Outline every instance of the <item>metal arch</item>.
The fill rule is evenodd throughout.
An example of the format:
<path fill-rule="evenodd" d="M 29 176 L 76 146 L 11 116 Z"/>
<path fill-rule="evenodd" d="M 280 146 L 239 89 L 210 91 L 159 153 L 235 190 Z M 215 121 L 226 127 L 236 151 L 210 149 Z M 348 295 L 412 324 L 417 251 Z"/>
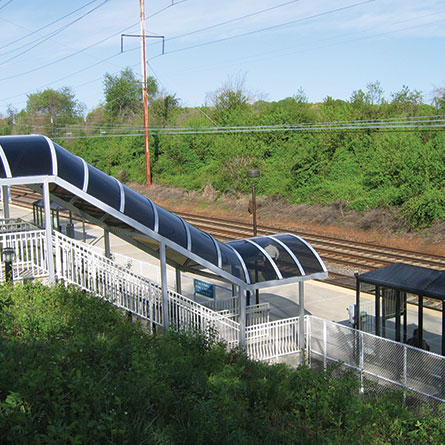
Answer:
<path fill-rule="evenodd" d="M 290 233 L 288 234 L 298 239 L 309 248 L 317 259 L 319 263 L 322 267 L 324 272 L 327 272 L 327 269 L 324 263 L 319 255 L 315 250 L 307 241 L 300 237 L 294 234 Z"/>
<path fill-rule="evenodd" d="M 84 170 L 84 180 L 82 190 L 85 193 L 87 193 L 89 182 L 89 171 L 87 162 L 82 158 L 78 157 L 80 158 L 83 164 Z"/>
<path fill-rule="evenodd" d="M 159 215 L 157 210 L 157 206 L 147 197 L 145 197 L 147 201 L 148 201 L 152 208 L 154 217 L 154 225 L 153 230 L 157 233 L 159 233 Z"/>
<path fill-rule="evenodd" d="M 218 266 L 221 270 L 222 266 L 222 257 L 221 250 L 219 244 L 219 243 L 212 235 L 208 234 L 210 237 L 212 241 L 215 246 L 217 253 L 218 262 Z"/>
<path fill-rule="evenodd" d="M 182 224 L 185 229 L 186 233 L 187 243 L 186 242 L 187 248 L 190 252 L 191 250 L 191 236 L 189 228 L 187 224 L 184 220 L 183 218 L 179 217 L 180 221 L 181 219 Z"/>
<path fill-rule="evenodd" d="M 298 258 L 286 244 L 277 238 L 273 235 L 269 235 L 268 237 L 269 237 L 278 243 L 284 248 L 294 261 L 296 264 L 302 276 L 305 276 L 306 274 Z"/>
<path fill-rule="evenodd" d="M 9 163 L 3 148 L 0 144 L 0 158 L 3 164 L 7 178 L 12 178 L 12 175 Z"/>
<path fill-rule="evenodd" d="M 228 247 L 233 250 L 233 251 L 240 261 L 240 263 L 244 272 L 246 280 L 246 282 L 249 286 L 251 284 L 250 279 L 248 272 L 247 267 L 244 261 L 238 251 L 233 247 L 229 244 L 224 244 Z"/>
<path fill-rule="evenodd" d="M 48 144 L 50 150 L 52 161 L 52 175 L 57 176 L 58 174 L 58 163 L 57 156 L 53 141 L 46 136 L 44 134 L 43 137 L 46 141 Z"/>
<path fill-rule="evenodd" d="M 115 178 L 114 178 L 118 184 L 120 192 L 120 206 L 119 210 L 121 213 L 125 213 L 125 195 L 124 191 L 123 186 L 120 181 L 119 181 Z"/>
<path fill-rule="evenodd" d="M 75 186 L 67 181 L 59 177 L 54 177 L 53 181 L 72 193 L 78 194 L 79 198 L 83 199 L 112 216 L 127 224 L 133 229 L 138 231 L 142 234 L 148 236 L 152 239 L 160 243 L 161 241 L 165 242 L 166 246 L 172 248 L 185 257 L 194 261 L 211 270 L 230 282 L 239 285 L 243 283 L 242 278 L 239 278 L 219 268 L 214 264 L 191 252 L 171 240 L 160 235 L 156 232 L 148 227 L 121 213 L 112 207 L 89 194 L 81 191 Z M 53 200 L 67 206 L 67 202 L 53 195 Z M 83 213 L 90 218 L 91 216 L 77 208 L 73 208 L 73 211 Z M 234 250 L 243 267 L 244 263 L 237 252 Z M 101 220 L 94 219 L 98 222 Z M 247 279 L 250 283 L 248 275 Z"/>
<path fill-rule="evenodd" d="M 263 254 L 268 260 L 272 266 L 276 273 L 279 280 L 283 279 L 283 277 L 275 262 L 265 249 L 250 239 L 246 239 L 245 241 L 246 241 L 254 246 L 262 252 Z"/>

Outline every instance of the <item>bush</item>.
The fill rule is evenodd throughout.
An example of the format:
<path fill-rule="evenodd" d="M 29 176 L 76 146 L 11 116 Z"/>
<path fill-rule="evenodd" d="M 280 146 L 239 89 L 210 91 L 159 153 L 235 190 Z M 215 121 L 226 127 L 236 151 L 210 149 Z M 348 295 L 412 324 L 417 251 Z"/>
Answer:
<path fill-rule="evenodd" d="M 200 332 L 173 331 L 152 337 L 110 304 L 70 287 L 57 286 L 49 288 L 36 284 L 25 286 L 4 286 L 0 288 L 1 337 L 0 342 L 0 434 L 3 443 L 25 444 L 34 443 L 128 443 L 179 444 L 185 443 L 208 444 L 271 444 L 336 443 L 379 444 L 383 443 L 416 444 L 443 443 L 445 428 L 443 421 L 429 413 L 417 417 L 402 405 L 401 394 L 369 392 L 359 396 L 357 376 L 332 368 L 325 372 L 315 372 L 303 366 L 295 370 L 283 365 L 270 365 L 250 361 L 241 350 L 226 351 L 225 346 Z"/>

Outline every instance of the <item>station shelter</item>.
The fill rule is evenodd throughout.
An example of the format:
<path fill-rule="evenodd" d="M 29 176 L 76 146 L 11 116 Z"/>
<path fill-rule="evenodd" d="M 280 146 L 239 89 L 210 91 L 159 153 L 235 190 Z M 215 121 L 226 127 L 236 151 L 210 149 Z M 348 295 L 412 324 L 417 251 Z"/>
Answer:
<path fill-rule="evenodd" d="M 408 297 L 414 297 L 417 301 L 417 325 L 415 330 L 416 344 L 420 347 L 424 342 L 424 305 L 427 298 L 441 303 L 442 329 L 442 355 L 445 355 L 445 270 L 439 270 L 401 263 L 396 263 L 361 274 L 356 274 L 356 327 L 379 336 L 389 338 L 389 329 L 397 342 L 409 343 L 407 328 L 407 311 Z M 370 293 L 373 297 L 370 301 L 369 297 Z M 366 287 L 367 293 L 362 292 Z M 390 322 L 392 327 L 387 326 Z"/>

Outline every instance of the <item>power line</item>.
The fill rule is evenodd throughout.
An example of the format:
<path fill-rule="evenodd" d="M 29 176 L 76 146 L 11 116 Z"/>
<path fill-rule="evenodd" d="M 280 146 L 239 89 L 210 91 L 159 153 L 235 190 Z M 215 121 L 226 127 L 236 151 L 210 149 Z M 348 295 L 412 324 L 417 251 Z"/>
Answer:
<path fill-rule="evenodd" d="M 9 62 L 15 59 L 28 52 L 57 35 L 64 31 L 69 27 L 76 23 L 85 17 L 101 7 L 107 3 L 112 0 L 104 0 L 101 4 L 93 8 L 71 22 L 63 26 L 52 32 L 46 36 L 41 38 L 37 43 L 18 54 L 9 58 L 5 61 L 0 64 L 0 66 L 4 65 Z"/>
<path fill-rule="evenodd" d="M 7 3 L 0 7 L 0 10 L 4 9 L 4 8 L 14 1 L 15 0 L 9 0 Z"/>
<path fill-rule="evenodd" d="M 210 41 L 201 43 L 178 49 L 170 51 L 166 51 L 165 54 L 170 54 L 200 47 L 222 42 L 235 39 L 237 38 L 244 37 L 278 28 L 287 26 L 308 20 L 309 20 L 338 12 L 346 10 L 377 1 L 375 0 L 366 0 L 354 4 L 339 8 L 334 9 L 304 17 L 290 21 L 254 30 Z M 165 39 L 168 41 L 171 39 Z"/>
<path fill-rule="evenodd" d="M 150 127 L 150 134 L 173 135 L 226 134 L 280 132 L 311 132 L 315 133 L 335 131 L 342 131 L 353 132 L 374 130 L 383 131 L 409 131 L 413 132 L 424 131 L 445 131 L 445 114 L 435 116 L 425 116 L 392 118 L 371 120 L 345 121 L 339 121 L 270 125 L 248 126 L 227 126 L 179 127 Z M 88 126 L 78 124 L 73 126 L 57 127 L 51 127 L 51 131 L 64 131 L 57 137 L 69 139 L 76 139 L 118 136 L 124 137 L 137 136 L 143 136 L 144 126 L 135 125 L 112 127 L 100 127 L 96 125 Z M 84 136 L 69 136 L 65 134 L 75 130 L 90 131 L 100 131 L 100 134 Z M 44 126 L 36 126 L 32 128 L 45 130 L 50 127 Z M 106 133 L 114 129 L 120 130 L 120 133 Z M 122 131 L 131 131 L 131 133 L 122 133 Z"/>
<path fill-rule="evenodd" d="M 49 23 L 44 25 L 36 30 L 33 31 L 17 39 L 2 46 L 0 46 L 0 50 L 19 42 L 25 39 L 30 36 L 37 34 L 41 31 L 48 28 L 54 24 L 72 15 L 88 6 L 93 3 L 97 2 L 99 0 L 92 0 L 86 4 L 55 20 Z M 3 56 L 19 49 L 25 47 L 23 46 L 13 50 L 0 54 L 0 56 Z"/>
<path fill-rule="evenodd" d="M 139 24 L 139 22 L 136 22 L 121 30 L 109 36 L 86 47 L 68 55 L 51 62 L 44 64 L 21 73 L 2 78 L 0 78 L 0 82 L 12 79 L 26 75 L 40 70 L 56 64 L 66 60 L 84 52 L 104 42 L 129 30 L 135 26 Z M 178 4 L 188 1 L 189 0 L 183 0 L 167 6 L 157 11 L 146 18 L 147 20 L 172 7 Z M 115 57 L 121 53 L 116 53 L 113 57 Z M 8 100 L 6 99 L 0 99 L 0 101 Z M 110 57 L 105 60 L 109 60 L 111 57 Z M 18 97 L 18 95 L 13 97 Z"/>

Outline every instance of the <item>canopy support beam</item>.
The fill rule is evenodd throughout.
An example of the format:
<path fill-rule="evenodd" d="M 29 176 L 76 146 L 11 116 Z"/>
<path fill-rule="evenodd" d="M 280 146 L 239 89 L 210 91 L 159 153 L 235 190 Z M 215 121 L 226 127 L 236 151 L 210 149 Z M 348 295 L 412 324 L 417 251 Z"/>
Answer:
<path fill-rule="evenodd" d="M 305 337 L 304 333 L 305 331 L 304 327 L 305 321 L 304 317 L 305 313 L 304 306 L 304 281 L 301 281 L 297 284 L 299 284 L 299 336 L 298 334 L 299 349 L 301 350 L 305 348 Z"/>
<path fill-rule="evenodd" d="M 51 216 L 50 199 L 49 184 L 47 181 L 43 183 L 43 198 L 44 202 L 45 224 L 46 237 L 47 251 L 47 264 L 49 276 L 49 280 L 51 284 L 55 284 L 55 273 L 54 260 L 52 238 L 52 221 Z"/>
<path fill-rule="evenodd" d="M 9 202 L 9 186 L 2 186 L 1 190 L 2 194 L 3 210 L 3 218 L 6 219 L 10 219 Z"/>
<path fill-rule="evenodd" d="M 162 304 L 163 312 L 163 321 L 164 329 L 167 330 L 169 329 L 170 320 L 169 319 L 169 304 L 168 299 L 167 276 L 166 251 L 165 242 L 160 242 L 160 255 L 161 277 L 161 286 L 162 298 L 163 306 Z"/>

